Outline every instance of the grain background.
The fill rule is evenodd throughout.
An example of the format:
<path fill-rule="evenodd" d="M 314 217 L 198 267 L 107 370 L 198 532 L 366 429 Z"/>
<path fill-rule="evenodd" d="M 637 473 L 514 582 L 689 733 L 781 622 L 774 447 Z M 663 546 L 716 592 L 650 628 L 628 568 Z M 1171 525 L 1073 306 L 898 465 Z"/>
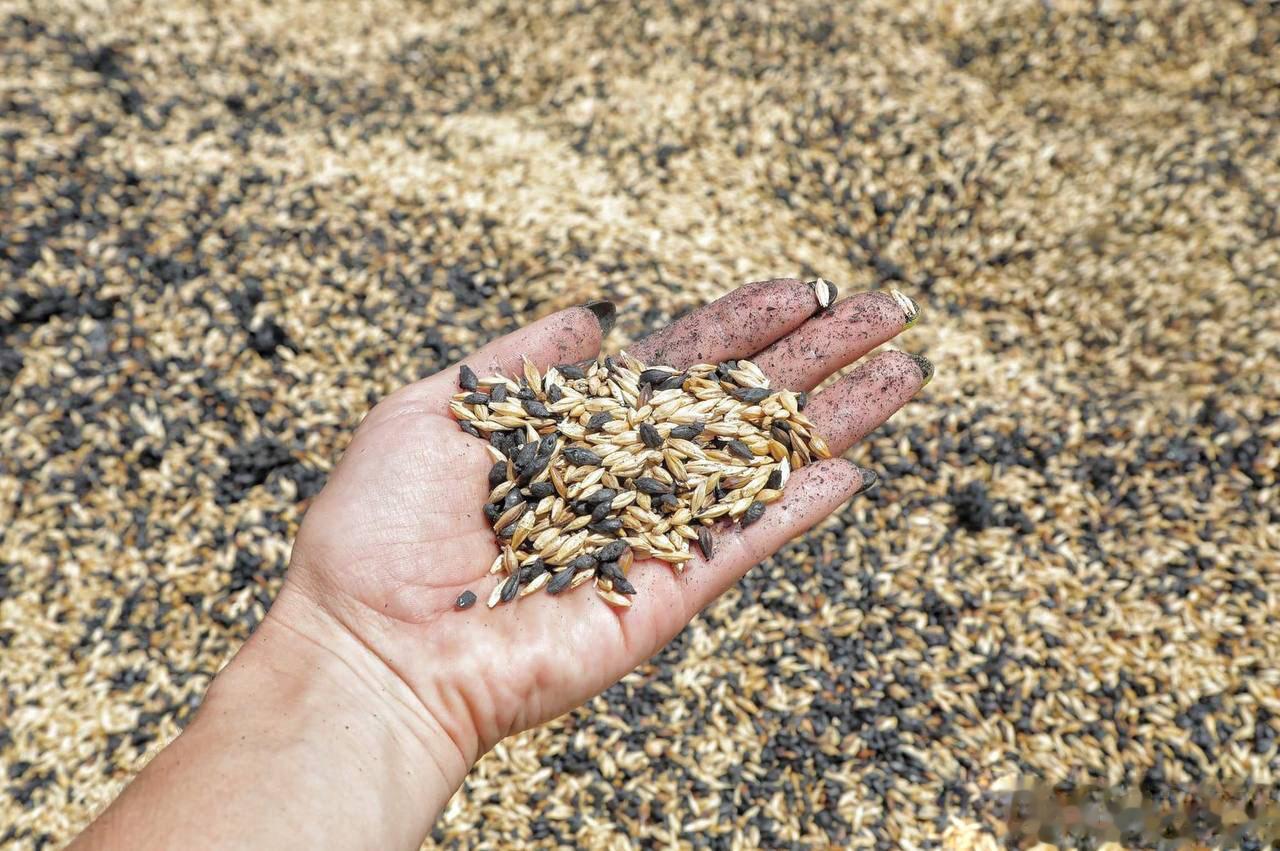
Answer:
<path fill-rule="evenodd" d="M 529 319 L 600 296 L 620 303 L 612 348 L 749 279 L 820 274 L 849 291 L 896 286 L 922 303 L 922 323 L 898 342 L 935 360 L 938 375 L 922 396 L 850 457 L 880 473 L 884 483 L 749 575 L 651 663 L 570 717 L 507 741 L 482 761 L 440 821 L 430 844 L 451 847 L 982 847 L 995 823 L 981 794 L 1015 776 L 1100 783 L 1272 782 L 1280 760 L 1280 447 L 1280 8 L 1273 2 L 779 2 L 510 3 L 94 2 L 0 0 L 0 846 L 27 850 L 63 844 L 178 730 L 278 589 L 298 522 L 361 414 L 380 396 Z"/>

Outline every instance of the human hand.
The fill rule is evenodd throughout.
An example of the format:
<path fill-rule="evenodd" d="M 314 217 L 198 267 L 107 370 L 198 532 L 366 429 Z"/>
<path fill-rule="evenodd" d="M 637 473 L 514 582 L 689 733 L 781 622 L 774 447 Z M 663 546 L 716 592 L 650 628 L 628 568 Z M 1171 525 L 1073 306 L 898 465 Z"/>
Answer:
<path fill-rule="evenodd" d="M 667 563 L 637 560 L 627 577 L 637 590 L 630 608 L 616 609 L 587 588 L 524 597 L 496 609 L 455 606 L 464 589 L 486 594 L 498 546 L 483 511 L 492 459 L 482 441 L 462 431 L 448 409 L 460 374 L 458 364 L 390 395 L 368 414 L 301 525 L 283 589 L 260 627 L 213 683 L 195 720 L 79 839 L 76 848 L 211 847 L 417 847 L 476 759 L 505 736 L 560 715 L 590 698 L 652 656 L 698 612 L 754 565 L 874 482 L 874 476 L 837 457 L 794 471 L 781 498 L 751 526 L 717 526 L 713 559 L 696 556 L 679 575 Z M 919 308 L 899 294 L 861 293 L 816 314 L 815 291 L 800 280 L 778 280 L 746 285 L 629 348 L 646 364 L 676 367 L 749 357 L 770 377 L 773 387 L 806 391 L 910 326 Z M 932 375 L 932 365 L 919 356 L 885 351 L 811 397 L 805 411 L 834 454 L 840 455 L 910 399 Z M 613 321 L 613 305 L 599 302 L 562 311 L 489 344 L 464 361 L 477 373 L 517 372 L 525 355 L 539 368 L 594 358 Z"/>
<path fill-rule="evenodd" d="M 657 561 L 637 562 L 629 576 L 639 591 L 630 610 L 616 610 L 591 593 L 535 594 L 503 608 L 456 610 L 455 601 L 468 588 L 484 600 L 492 583 L 487 571 L 498 551 L 490 525 L 481 511 L 488 493 L 487 474 L 493 462 L 482 441 L 461 431 L 447 408 L 460 374 L 457 365 L 391 394 L 370 412 L 309 512 L 297 539 L 281 605 L 271 615 L 286 618 L 302 607 L 314 610 L 300 629 L 326 628 L 349 634 L 405 689 L 404 700 L 445 734 L 443 763 L 460 772 L 503 737 L 560 715 L 598 693 L 654 654 L 698 612 L 753 566 L 830 513 L 874 478 L 838 457 L 796 471 L 782 499 L 749 528 L 718 528 L 715 557 L 708 563 L 698 556 L 681 575 Z M 860 293 L 815 316 L 814 290 L 801 281 L 779 280 L 747 285 L 629 348 L 643 362 L 684 368 L 695 363 L 750 357 L 778 386 L 805 391 L 906 328 L 914 306 L 883 293 Z M 812 398 L 806 411 L 837 456 L 876 427 L 914 395 L 933 372 L 926 360 L 897 352 L 884 352 Z M 594 358 L 613 318 L 611 304 L 564 310 L 489 344 L 464 361 L 478 374 L 519 374 L 523 355 L 540 368 Z"/>

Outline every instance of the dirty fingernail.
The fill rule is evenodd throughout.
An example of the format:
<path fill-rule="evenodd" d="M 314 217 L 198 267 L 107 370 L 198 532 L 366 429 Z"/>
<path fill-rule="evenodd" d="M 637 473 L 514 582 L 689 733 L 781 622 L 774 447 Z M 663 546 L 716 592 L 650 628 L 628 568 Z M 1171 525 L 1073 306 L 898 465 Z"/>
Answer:
<path fill-rule="evenodd" d="M 616 318 L 616 306 L 609 300 L 596 300 L 583 305 L 594 314 L 600 326 L 602 337 L 607 336 L 614 326 Z"/>
<path fill-rule="evenodd" d="M 921 388 L 928 386 L 934 375 L 934 366 L 930 360 L 922 355 L 914 354 L 908 355 L 915 361 L 922 375 L 922 380 Z"/>
<path fill-rule="evenodd" d="M 819 313 L 830 307 L 838 297 L 838 289 L 836 285 L 824 279 L 819 278 L 812 281 L 808 282 L 808 286 L 813 290 L 818 306 L 817 312 Z"/>

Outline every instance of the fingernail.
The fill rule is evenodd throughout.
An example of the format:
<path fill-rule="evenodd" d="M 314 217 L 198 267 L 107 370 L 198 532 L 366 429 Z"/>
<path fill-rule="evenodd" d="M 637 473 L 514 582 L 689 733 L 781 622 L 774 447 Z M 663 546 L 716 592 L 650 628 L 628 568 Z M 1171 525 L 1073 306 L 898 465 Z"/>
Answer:
<path fill-rule="evenodd" d="M 877 485 L 879 481 L 879 477 L 877 473 L 869 469 L 864 469 L 861 471 L 863 480 L 861 485 L 854 495 L 861 494 L 869 491 Z"/>
<path fill-rule="evenodd" d="M 608 335 L 614 326 L 616 318 L 616 306 L 609 300 L 596 300 L 583 305 L 594 314 L 599 324 L 602 337 Z"/>
<path fill-rule="evenodd" d="M 838 294 L 838 289 L 836 285 L 824 279 L 819 278 L 809 282 L 808 285 L 813 291 L 818 305 L 818 310 L 814 313 L 819 313 L 830 307 L 836 301 Z"/>
<path fill-rule="evenodd" d="M 920 388 L 922 388 L 928 385 L 934 376 L 934 366 L 930 360 L 922 355 L 914 354 L 908 355 L 914 360 L 920 370 L 923 380 Z"/>
<path fill-rule="evenodd" d="M 895 301 L 903 311 L 906 319 L 904 328 L 910 328 L 918 321 L 920 314 L 920 308 L 918 304 L 915 300 L 895 289 L 891 291 L 891 295 Z"/>

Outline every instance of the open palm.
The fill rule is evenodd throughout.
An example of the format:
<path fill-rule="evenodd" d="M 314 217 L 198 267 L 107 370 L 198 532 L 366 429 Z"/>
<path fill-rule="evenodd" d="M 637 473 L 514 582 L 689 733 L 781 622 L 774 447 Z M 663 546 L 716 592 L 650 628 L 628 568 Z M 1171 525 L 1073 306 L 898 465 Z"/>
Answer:
<path fill-rule="evenodd" d="M 753 566 L 875 480 L 873 476 L 838 458 L 813 464 L 793 474 L 783 498 L 750 528 L 716 527 L 716 553 L 710 563 L 696 557 L 679 576 L 661 561 L 637 562 L 628 576 L 638 591 L 631 609 L 614 609 L 586 587 L 553 597 L 538 593 L 490 611 L 482 604 L 459 612 L 454 603 L 461 591 L 471 589 L 483 600 L 494 583 L 487 571 L 499 549 L 483 512 L 492 460 L 481 441 L 461 431 L 448 412 L 448 400 L 458 390 L 456 366 L 391 394 L 371 411 L 306 518 L 296 543 L 282 601 L 313 605 L 378 657 L 427 710 L 468 761 L 505 736 L 562 714 L 604 689 L 656 652 L 700 610 Z M 812 288 L 799 280 L 776 280 L 744 286 L 627 349 L 643 361 L 683 368 L 696 363 L 750 357 L 780 387 L 805 391 L 907 328 L 916 317 L 913 303 L 882 293 L 860 293 L 818 313 Z M 898 352 L 884 352 L 813 397 L 806 412 L 838 456 L 910 399 L 932 375 L 927 360 Z M 464 361 L 480 375 L 518 372 L 523 355 L 541 368 L 595 357 L 612 322 L 612 304 L 563 310 L 486 346 Z"/>

